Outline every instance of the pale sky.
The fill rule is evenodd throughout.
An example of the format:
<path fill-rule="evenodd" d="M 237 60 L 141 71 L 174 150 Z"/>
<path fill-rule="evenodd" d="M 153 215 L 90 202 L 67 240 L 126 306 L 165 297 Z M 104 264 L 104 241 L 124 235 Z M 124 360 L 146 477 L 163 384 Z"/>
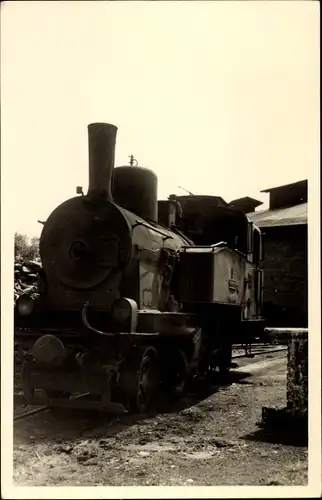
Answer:
<path fill-rule="evenodd" d="M 76 185 L 88 186 L 88 161 L 87 126 L 89 122 L 104 121 L 118 125 L 116 165 L 127 164 L 129 154 L 134 154 L 140 165 L 153 169 L 159 177 L 159 198 L 165 198 L 171 193 L 186 194 L 177 187 L 182 186 L 196 194 L 210 194 L 221 196 L 227 201 L 243 196 L 251 196 L 267 202 L 267 195 L 260 194 L 260 190 L 305 178 L 314 179 L 319 168 L 319 2 L 301 1 L 215 2 L 49 2 L 9 2 L 1 3 L 1 146 L 2 196 L 8 203 L 5 208 L 12 216 L 13 229 L 31 235 L 39 235 L 42 227 L 36 219 L 45 220 L 56 205 L 75 194 Z"/>

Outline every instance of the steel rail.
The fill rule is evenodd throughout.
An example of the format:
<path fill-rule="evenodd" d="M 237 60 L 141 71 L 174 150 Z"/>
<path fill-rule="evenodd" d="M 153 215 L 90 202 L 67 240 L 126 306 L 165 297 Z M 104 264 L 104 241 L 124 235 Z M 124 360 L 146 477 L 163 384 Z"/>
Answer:
<path fill-rule="evenodd" d="M 29 417 L 48 410 L 54 408 L 53 406 L 48 405 L 46 406 L 42 406 L 14 416 L 14 422 L 20 421 L 25 419 Z M 88 395 L 88 393 L 83 393 L 85 394 L 80 394 L 71 398 L 73 400 L 75 400 L 84 397 Z"/>
<path fill-rule="evenodd" d="M 51 407 L 48 406 L 42 406 L 44 407 L 37 408 L 14 416 L 14 422 L 16 422 L 22 420 L 23 420 L 29 417 L 37 414 L 47 410 Z"/>
<path fill-rule="evenodd" d="M 232 355 L 232 359 L 240 358 L 257 356 L 258 355 L 267 353 L 268 354 L 274 352 L 284 352 L 289 348 L 285 347 L 280 347 L 282 348 L 267 349 L 259 351 L 253 351 L 249 354 L 242 354 Z"/>

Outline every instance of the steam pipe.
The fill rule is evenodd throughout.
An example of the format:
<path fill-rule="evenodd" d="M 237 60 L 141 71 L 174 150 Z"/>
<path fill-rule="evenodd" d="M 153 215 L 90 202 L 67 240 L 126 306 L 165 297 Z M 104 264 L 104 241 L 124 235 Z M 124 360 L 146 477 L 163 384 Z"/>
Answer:
<path fill-rule="evenodd" d="M 103 196 L 112 201 L 111 184 L 112 186 L 112 177 L 114 166 L 117 127 L 113 125 L 105 123 L 90 123 L 88 127 L 89 164 L 89 180 L 88 195 L 93 194 Z"/>

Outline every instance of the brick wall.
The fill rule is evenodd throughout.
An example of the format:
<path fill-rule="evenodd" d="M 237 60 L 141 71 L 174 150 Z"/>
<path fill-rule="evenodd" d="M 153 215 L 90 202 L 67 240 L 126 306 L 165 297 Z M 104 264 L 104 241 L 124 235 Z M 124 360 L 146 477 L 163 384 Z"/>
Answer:
<path fill-rule="evenodd" d="M 307 321 L 308 302 L 307 295 L 307 226 L 302 225 L 300 226 L 288 226 L 272 228 L 263 228 L 265 253 L 263 265 L 264 273 L 264 316 L 267 321 L 268 326 L 307 327 Z"/>

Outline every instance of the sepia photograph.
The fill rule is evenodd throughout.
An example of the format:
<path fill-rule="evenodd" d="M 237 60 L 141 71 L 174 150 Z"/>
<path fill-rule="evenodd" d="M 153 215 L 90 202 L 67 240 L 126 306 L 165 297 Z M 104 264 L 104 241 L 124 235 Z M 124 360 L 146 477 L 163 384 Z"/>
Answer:
<path fill-rule="evenodd" d="M 321 493 L 321 432 L 320 157 L 319 2 L 312 1 L 6 1 L 1 4 L 1 318 L 2 498 L 146 498 L 319 497 Z"/>

